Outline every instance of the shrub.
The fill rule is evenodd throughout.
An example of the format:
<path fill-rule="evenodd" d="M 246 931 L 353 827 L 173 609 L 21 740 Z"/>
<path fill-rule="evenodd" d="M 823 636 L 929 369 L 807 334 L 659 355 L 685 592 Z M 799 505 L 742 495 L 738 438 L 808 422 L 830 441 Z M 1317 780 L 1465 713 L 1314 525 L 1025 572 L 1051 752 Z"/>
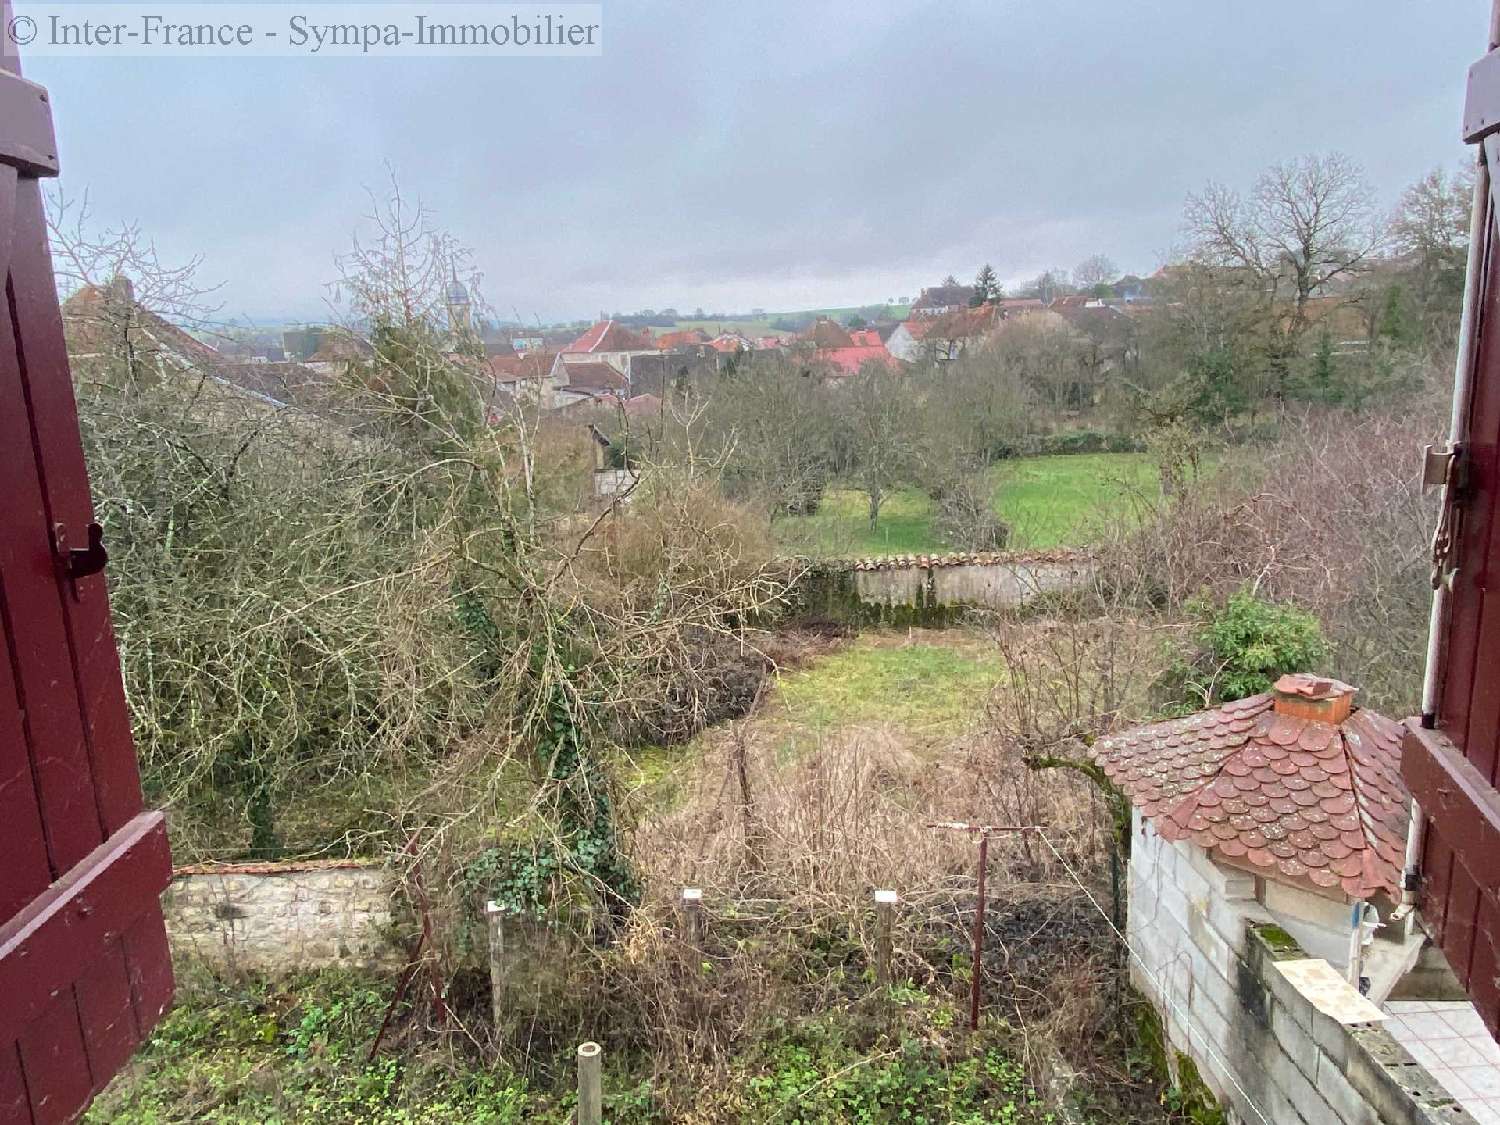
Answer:
<path fill-rule="evenodd" d="M 1186 710 L 1247 697 L 1269 690 L 1276 678 L 1285 673 L 1311 670 L 1328 659 L 1328 650 L 1319 621 L 1311 614 L 1292 605 L 1262 600 L 1248 589 L 1241 589 L 1220 605 L 1201 598 L 1188 607 L 1200 621 L 1193 638 L 1194 650 L 1190 658 L 1177 663 L 1162 680 L 1169 706 Z"/>
<path fill-rule="evenodd" d="M 1004 549 L 1010 537 L 1010 528 L 994 509 L 992 498 L 993 489 L 985 477 L 974 474 L 959 479 L 935 496 L 936 506 L 933 528 L 943 541 L 956 549 L 968 551 L 991 551 Z"/>
<path fill-rule="evenodd" d="M 1019 452 L 1023 455 L 1059 455 L 1138 452 L 1145 448 L 1145 443 L 1135 434 L 1094 429 L 1070 429 L 1054 433 L 1030 435 L 1021 442 Z"/>

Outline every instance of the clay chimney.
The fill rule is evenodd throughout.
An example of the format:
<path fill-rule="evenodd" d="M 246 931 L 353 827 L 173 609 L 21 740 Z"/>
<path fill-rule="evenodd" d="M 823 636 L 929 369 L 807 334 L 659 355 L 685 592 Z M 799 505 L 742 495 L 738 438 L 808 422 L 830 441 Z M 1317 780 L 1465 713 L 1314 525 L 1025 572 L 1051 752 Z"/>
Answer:
<path fill-rule="evenodd" d="M 1274 711 L 1279 714 L 1337 725 L 1347 719 L 1352 711 L 1356 688 L 1340 681 L 1307 673 L 1295 673 L 1281 676 L 1273 687 Z"/>

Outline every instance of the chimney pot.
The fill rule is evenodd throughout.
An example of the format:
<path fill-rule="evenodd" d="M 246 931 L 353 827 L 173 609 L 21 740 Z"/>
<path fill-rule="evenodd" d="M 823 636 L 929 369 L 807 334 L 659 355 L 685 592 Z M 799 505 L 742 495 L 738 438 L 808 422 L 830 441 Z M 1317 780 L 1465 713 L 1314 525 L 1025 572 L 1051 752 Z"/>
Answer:
<path fill-rule="evenodd" d="M 1340 681 L 1304 673 L 1295 673 L 1281 676 L 1273 686 L 1274 711 L 1279 714 L 1337 725 L 1347 719 L 1352 712 L 1356 688 Z"/>

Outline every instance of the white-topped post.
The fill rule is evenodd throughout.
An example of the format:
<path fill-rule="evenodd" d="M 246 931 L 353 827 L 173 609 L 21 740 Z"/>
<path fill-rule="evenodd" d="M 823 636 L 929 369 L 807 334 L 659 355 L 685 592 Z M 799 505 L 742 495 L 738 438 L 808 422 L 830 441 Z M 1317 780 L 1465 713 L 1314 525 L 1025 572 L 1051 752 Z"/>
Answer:
<path fill-rule="evenodd" d="M 488 958 L 492 997 L 492 1018 L 497 1040 L 503 1023 L 504 993 L 504 922 L 505 909 L 493 901 L 488 901 L 485 907 L 488 941 Z"/>
<path fill-rule="evenodd" d="M 702 905 L 703 893 L 701 888 L 691 887 L 683 887 L 681 894 L 681 908 L 684 939 L 693 946 L 701 945 L 704 935 L 703 907 Z"/>
<path fill-rule="evenodd" d="M 884 988 L 890 984 L 891 975 L 893 918 L 899 897 L 896 891 L 887 889 L 874 890 L 874 899 L 876 910 L 876 952 L 875 977 L 877 986 Z"/>

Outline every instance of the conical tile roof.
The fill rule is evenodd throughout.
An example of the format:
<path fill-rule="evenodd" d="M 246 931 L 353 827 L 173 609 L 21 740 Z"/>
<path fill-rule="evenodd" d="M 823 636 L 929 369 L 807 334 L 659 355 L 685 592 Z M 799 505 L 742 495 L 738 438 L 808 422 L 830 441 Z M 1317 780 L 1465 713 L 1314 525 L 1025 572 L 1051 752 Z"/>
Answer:
<path fill-rule="evenodd" d="M 1131 729 L 1099 740 L 1091 752 L 1106 774 L 1167 840 L 1191 839 L 1226 862 L 1268 878 L 1364 900 L 1377 892 L 1399 896 L 1410 798 L 1400 774 L 1401 727 L 1369 709 L 1357 709 L 1339 724 L 1278 713 L 1271 692 L 1178 719 Z"/>

